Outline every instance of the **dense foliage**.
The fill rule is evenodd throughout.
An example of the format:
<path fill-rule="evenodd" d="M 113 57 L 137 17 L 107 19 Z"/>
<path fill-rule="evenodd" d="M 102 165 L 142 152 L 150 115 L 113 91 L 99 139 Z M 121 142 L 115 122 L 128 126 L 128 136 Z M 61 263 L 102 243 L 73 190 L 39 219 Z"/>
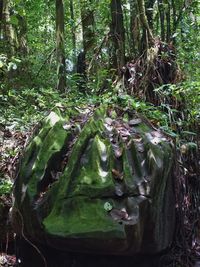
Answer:
<path fill-rule="evenodd" d="M 199 51 L 200 5 L 197 0 L 190 1 L 182 0 L 136 0 L 101 0 L 79 0 L 57 0 L 53 1 L 31 0 L 0 0 L 0 139 L 0 195 L 9 193 L 12 185 L 18 159 L 21 152 L 38 121 L 56 106 L 74 111 L 80 107 L 86 107 L 90 105 L 98 106 L 102 103 L 117 104 L 126 109 L 127 106 L 146 116 L 155 127 L 159 127 L 172 137 L 177 147 L 178 156 L 184 170 L 182 176 L 186 187 L 183 198 L 183 205 L 188 205 L 187 210 L 184 206 L 184 219 L 188 220 L 189 228 L 197 226 L 199 221 L 196 217 L 198 206 L 197 196 L 199 192 L 195 190 L 196 198 L 192 194 L 193 188 L 197 185 L 198 173 L 200 141 L 199 137 L 200 125 L 200 82 L 199 75 L 200 55 Z M 191 256 L 191 244 L 196 240 L 191 234 L 184 230 L 187 237 L 184 253 Z M 194 211 L 192 216 L 187 213 L 191 207 Z M 190 177 L 195 177 L 194 184 L 190 183 Z M 189 203 L 184 203 L 187 196 Z M 190 267 L 190 262 L 185 264 Z M 181 229 L 185 229 L 183 224 Z M 172 78 L 168 79 L 171 74 Z"/>

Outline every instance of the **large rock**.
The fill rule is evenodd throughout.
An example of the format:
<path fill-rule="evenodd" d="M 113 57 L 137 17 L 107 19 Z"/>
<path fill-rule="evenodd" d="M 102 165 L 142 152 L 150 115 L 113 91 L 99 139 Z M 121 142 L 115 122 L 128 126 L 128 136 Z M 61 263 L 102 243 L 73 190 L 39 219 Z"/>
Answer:
<path fill-rule="evenodd" d="M 15 200 L 13 208 L 13 224 L 18 235 L 23 235 L 34 241 L 62 250 L 87 252 L 107 254 L 132 255 L 139 253 L 157 253 L 169 247 L 172 242 L 174 229 L 174 213 L 173 174 L 172 170 L 173 158 L 173 148 L 171 144 L 171 140 L 158 130 L 152 128 L 146 120 L 130 111 L 124 112 L 117 108 L 109 108 L 103 107 L 96 110 L 92 116 L 90 111 L 88 115 L 83 114 L 76 117 L 66 118 L 58 111 L 52 112 L 43 122 L 43 126 L 26 148 L 19 173 L 16 179 L 14 193 Z"/>

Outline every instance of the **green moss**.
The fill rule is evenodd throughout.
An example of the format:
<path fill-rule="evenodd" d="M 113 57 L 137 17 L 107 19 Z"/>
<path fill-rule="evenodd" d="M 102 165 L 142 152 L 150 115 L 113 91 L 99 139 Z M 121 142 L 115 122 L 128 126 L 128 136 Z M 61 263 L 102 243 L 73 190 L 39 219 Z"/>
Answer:
<path fill-rule="evenodd" d="M 43 221 L 44 225 L 47 232 L 48 233 L 65 237 L 72 237 L 76 238 L 80 237 L 95 238 L 101 239 L 118 238 L 126 238 L 124 227 L 112 219 L 104 208 L 105 201 L 98 199 L 92 199 L 85 197 L 77 197 L 64 200 L 62 204 L 62 212 L 57 214 L 58 213 L 52 213 Z"/>
<path fill-rule="evenodd" d="M 70 135 L 63 127 L 64 119 L 59 113 L 51 112 L 49 116 L 45 119 L 43 123 L 43 128 L 39 132 L 37 136 L 35 137 L 27 148 L 24 157 L 25 159 L 21 168 L 19 175 L 25 184 L 29 183 L 28 184 L 28 192 L 30 197 L 32 198 L 36 195 L 38 190 L 37 186 L 39 182 L 43 179 L 45 172 L 48 166 L 48 163 L 53 156 L 61 151 L 66 142 Z"/>
<path fill-rule="evenodd" d="M 37 186 L 38 182 L 42 180 L 44 176 L 46 169 L 47 169 L 49 160 L 58 152 L 60 152 L 67 141 L 69 137 L 69 133 L 64 130 L 62 122 L 58 121 L 50 130 L 48 133 L 48 135 L 44 138 L 37 155 L 37 157 L 32 167 L 32 171 L 29 182 L 29 193 L 32 197 L 33 196 L 37 194 Z"/>
<path fill-rule="evenodd" d="M 110 170 L 109 162 L 109 158 L 111 146 L 107 140 L 102 140 L 97 134 L 90 142 L 86 148 L 80 159 L 79 168 L 76 175 L 77 178 L 75 187 L 70 191 L 70 196 L 79 195 L 83 195 L 92 197 L 96 196 L 111 195 L 113 191 L 114 185 L 112 178 L 112 174 Z"/>

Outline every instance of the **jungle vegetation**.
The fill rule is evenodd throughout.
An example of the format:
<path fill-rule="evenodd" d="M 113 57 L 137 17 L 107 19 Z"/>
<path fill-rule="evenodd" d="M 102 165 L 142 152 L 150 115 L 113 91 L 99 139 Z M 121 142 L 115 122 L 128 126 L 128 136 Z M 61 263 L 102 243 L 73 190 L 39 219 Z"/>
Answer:
<path fill-rule="evenodd" d="M 177 220 L 179 225 L 174 243 L 173 254 L 181 266 L 189 266 L 199 249 L 199 241 L 198 237 L 200 229 L 199 211 L 200 203 L 200 156 L 199 152 L 200 144 L 200 55 L 199 51 L 200 35 L 200 5 L 198 0 L 68 0 L 0 0 L 0 161 L 0 195 L 9 196 L 16 170 L 16 166 L 21 152 L 38 121 L 44 117 L 55 105 L 61 108 L 72 108 L 76 109 L 89 105 L 98 106 L 103 103 L 119 105 L 125 109 L 129 107 L 146 116 L 153 125 L 162 129 L 172 138 L 177 150 L 177 161 L 179 165 L 175 187 L 175 191 L 177 199 Z"/>

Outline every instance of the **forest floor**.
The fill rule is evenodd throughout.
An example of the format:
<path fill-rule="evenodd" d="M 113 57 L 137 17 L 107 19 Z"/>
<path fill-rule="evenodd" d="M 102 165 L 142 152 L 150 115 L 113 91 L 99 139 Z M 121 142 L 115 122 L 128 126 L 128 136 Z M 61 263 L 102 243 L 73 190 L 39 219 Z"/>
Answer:
<path fill-rule="evenodd" d="M 13 234 L 9 219 L 9 210 L 12 205 L 12 200 L 11 196 L 12 186 L 14 179 L 16 169 L 16 165 L 18 162 L 19 156 L 25 144 L 27 139 L 28 133 L 20 132 L 19 130 L 15 131 L 14 129 L 10 129 L 6 127 L 1 127 L 0 132 L 0 155 L 1 159 L 0 170 L 0 174 L 3 179 L 0 182 L 0 216 L 1 214 L 0 223 L 0 240 L 1 238 L 0 247 L 0 267 L 8 267 L 15 266 L 16 260 L 14 248 L 14 232 Z"/>
<path fill-rule="evenodd" d="M 56 105 L 62 106 L 71 105 L 78 107 L 80 103 L 84 104 L 89 103 L 93 104 L 99 101 L 94 98 L 81 99 L 66 97 L 65 98 L 61 97 L 57 93 L 52 90 L 44 90 L 40 91 L 34 90 L 26 90 L 19 93 L 12 90 L 5 99 L 0 98 L 1 102 L 0 111 L 2 115 L 0 119 L 0 267 L 15 266 L 16 261 L 14 240 L 12 231 L 10 226 L 9 215 L 9 210 L 12 204 L 11 193 L 12 195 L 12 188 L 17 171 L 17 167 L 19 160 L 24 148 L 27 144 L 37 122 L 41 119 Z M 197 261 L 194 265 L 194 267 L 200 267 L 200 261 Z M 147 108 L 142 102 L 141 106 L 146 112 Z M 158 115 L 158 119 L 160 118 L 160 114 L 155 111 L 154 115 Z M 134 102 L 137 107 L 139 102 Z M 149 112 L 153 114 L 151 108 Z M 106 101 L 109 103 L 109 99 Z"/>

